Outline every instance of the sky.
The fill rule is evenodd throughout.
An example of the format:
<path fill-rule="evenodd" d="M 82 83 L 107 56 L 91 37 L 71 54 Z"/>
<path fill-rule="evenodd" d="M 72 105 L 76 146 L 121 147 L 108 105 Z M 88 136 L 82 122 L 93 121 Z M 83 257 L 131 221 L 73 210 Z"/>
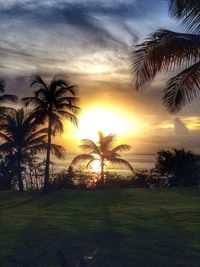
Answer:
<path fill-rule="evenodd" d="M 129 73 L 130 57 L 135 45 L 141 42 L 151 33 L 161 28 L 165 28 L 176 31 L 185 31 L 181 23 L 171 18 L 168 12 L 168 2 L 163 0 L 59 0 L 0 0 L 0 75 L 6 82 L 6 90 L 22 97 L 30 95 L 32 91 L 29 87 L 31 74 L 38 73 L 48 80 L 55 75 L 60 75 L 70 80 L 72 84 L 77 84 L 81 110 L 79 117 L 79 129 L 77 129 L 68 122 L 63 120 L 65 131 L 62 135 L 56 138 L 56 142 L 62 143 L 68 152 L 79 152 L 78 146 L 81 138 L 95 138 L 95 131 L 102 130 L 106 133 L 117 133 L 119 142 L 127 143 L 132 146 L 131 153 L 153 153 L 162 148 L 167 149 L 171 147 L 182 147 L 200 152 L 199 136 L 200 132 L 199 103 L 198 98 L 176 115 L 169 114 L 164 107 L 161 99 L 164 86 L 169 74 L 159 75 L 149 88 L 139 93 L 134 90 L 134 80 Z"/>

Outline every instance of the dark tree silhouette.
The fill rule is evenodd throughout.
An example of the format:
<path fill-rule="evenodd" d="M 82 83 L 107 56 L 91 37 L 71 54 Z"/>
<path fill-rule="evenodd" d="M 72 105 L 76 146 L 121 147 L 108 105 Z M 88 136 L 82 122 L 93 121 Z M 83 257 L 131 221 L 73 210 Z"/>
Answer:
<path fill-rule="evenodd" d="M 76 115 L 80 108 L 76 106 L 78 99 L 75 95 L 76 95 L 76 86 L 71 84 L 66 80 L 54 78 L 49 84 L 45 83 L 45 82 L 40 75 L 36 74 L 33 78 L 31 85 L 38 88 L 33 92 L 33 96 L 24 98 L 21 100 L 27 105 L 33 104 L 35 117 L 41 122 L 43 123 L 47 122 L 48 126 L 48 134 L 46 162 L 45 171 L 44 188 L 44 192 L 49 192 L 49 173 L 50 157 L 52 137 L 57 133 L 63 132 L 63 128 L 62 119 L 65 118 L 70 120 L 73 124 L 77 125 L 78 121 Z"/>
<path fill-rule="evenodd" d="M 103 185 L 105 182 L 105 169 L 106 163 L 107 161 L 111 163 L 116 164 L 123 165 L 133 171 L 133 168 L 129 162 L 121 158 L 120 157 L 119 152 L 126 151 L 130 149 L 131 147 L 125 144 L 119 145 L 113 148 L 113 143 L 115 139 L 115 135 L 111 134 L 106 136 L 104 136 L 102 132 L 99 132 L 99 140 L 96 145 L 92 140 L 88 139 L 84 139 L 82 140 L 82 144 L 80 147 L 87 152 L 89 153 L 85 154 L 81 154 L 75 157 L 71 163 L 71 166 L 73 166 L 77 163 L 81 161 L 88 161 L 86 167 L 88 167 L 95 161 L 99 161 L 101 170 L 100 175 L 101 173 L 101 181 Z"/>
<path fill-rule="evenodd" d="M 200 178 L 200 156 L 193 153 L 193 152 L 182 149 L 173 149 L 171 150 L 160 150 L 157 154 L 157 158 L 156 162 L 155 171 L 163 176 L 168 176 L 168 182 L 170 186 L 194 186 L 199 184 Z"/>
<path fill-rule="evenodd" d="M 31 113 L 25 113 L 24 109 L 14 110 L 15 109 L 3 114 L 0 120 L 0 136 L 1 140 L 0 149 L 1 152 L 12 152 L 15 159 L 17 171 L 18 183 L 20 191 L 23 191 L 24 189 L 22 174 L 22 167 L 21 167 L 23 160 L 25 157 L 27 152 L 35 152 L 42 151 L 46 148 L 46 144 L 45 139 L 47 135 L 47 129 L 40 129 L 37 121 Z M 58 146 L 54 146 L 52 149 L 56 152 L 59 150 L 61 154 L 61 148 Z"/>
<path fill-rule="evenodd" d="M 134 78 L 136 78 L 136 91 L 142 88 L 147 84 L 148 84 L 155 78 L 156 74 L 163 70 L 170 71 L 176 67 L 178 68 L 185 67 L 185 69 L 175 76 L 170 79 L 164 89 L 163 98 L 164 104 L 170 112 L 177 112 L 186 104 L 196 97 L 200 90 L 200 12 L 200 1 L 196 0 L 169 0 L 170 5 L 169 6 L 172 15 L 179 19 L 181 19 L 190 33 L 179 33 L 163 29 L 159 30 L 151 35 L 149 38 L 142 43 L 136 46 L 135 50 L 132 54 L 132 62 L 131 71 Z"/>

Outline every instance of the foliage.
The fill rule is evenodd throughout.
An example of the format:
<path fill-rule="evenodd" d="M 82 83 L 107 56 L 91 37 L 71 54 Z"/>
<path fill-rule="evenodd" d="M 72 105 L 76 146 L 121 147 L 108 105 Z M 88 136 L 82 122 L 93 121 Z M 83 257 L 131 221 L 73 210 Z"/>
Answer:
<path fill-rule="evenodd" d="M 0 139 L 1 137 L 0 151 L 6 153 L 11 152 L 13 153 L 16 165 L 16 170 L 18 174 L 18 184 L 20 191 L 24 191 L 24 187 L 22 173 L 22 164 L 28 153 L 32 152 L 35 153 L 40 152 L 45 150 L 46 144 L 45 140 L 46 138 L 46 129 L 39 129 L 39 124 L 37 120 L 32 113 L 28 113 L 23 110 L 25 109 L 21 109 L 17 110 L 13 109 L 3 113 L 0 119 Z"/>
<path fill-rule="evenodd" d="M 76 85 L 70 85 L 70 82 L 64 79 L 55 78 L 51 80 L 51 81 L 48 85 L 39 74 L 35 74 L 32 79 L 31 87 L 33 86 L 37 89 L 33 92 L 33 96 L 23 98 L 22 100 L 27 106 L 32 104 L 34 115 L 41 124 L 47 122 L 47 134 L 48 138 L 47 142 L 46 151 L 45 177 L 44 182 L 44 191 L 48 193 L 49 187 L 49 176 L 50 156 L 52 147 L 54 147 L 55 155 L 58 157 L 62 157 L 64 154 L 64 150 L 63 146 L 53 145 L 51 140 L 53 136 L 57 133 L 63 133 L 63 126 L 62 119 L 64 118 L 69 120 L 77 126 L 78 122 L 76 115 L 80 108 L 76 106 L 78 99 L 75 95 L 76 95 Z"/>
<path fill-rule="evenodd" d="M 200 155 L 197 155 L 190 151 L 189 151 L 182 149 L 172 149 L 171 151 L 167 150 L 160 150 L 157 155 L 156 165 L 155 170 L 162 175 L 167 175 L 169 178 L 168 182 L 170 186 L 194 186 L 199 184 L 200 180 Z"/>
<path fill-rule="evenodd" d="M 169 72 L 174 70 L 175 68 L 186 68 L 184 70 L 170 79 L 164 89 L 163 98 L 164 103 L 170 112 L 174 112 L 178 111 L 187 103 L 194 99 L 199 92 L 200 82 L 200 37 L 199 33 L 200 17 L 200 6 L 199 1 L 195 0 L 188 1 L 184 0 L 170 0 L 170 10 L 175 17 L 183 19 L 184 25 L 185 23 L 189 31 L 194 31 L 190 34 L 188 33 L 179 33 L 171 31 L 165 29 L 161 29 L 152 34 L 149 38 L 137 46 L 132 55 L 132 62 L 131 70 L 132 74 L 136 79 L 136 90 L 140 89 L 152 82 L 158 73 L 164 70 Z"/>
<path fill-rule="evenodd" d="M 14 155 L 11 153 L 7 154 L 1 154 L 0 157 L 0 190 L 9 190 L 14 189 L 17 183 L 17 173 L 16 171 L 17 169 L 15 155 Z"/>
<path fill-rule="evenodd" d="M 168 187 L 168 176 L 159 173 L 152 169 L 152 170 L 135 171 L 133 175 L 128 176 L 124 176 L 114 173 L 105 172 L 105 179 L 104 188 L 106 189 L 141 188 L 145 188 Z M 95 190 L 102 189 L 102 184 L 99 178 L 97 173 L 93 172 L 89 172 L 82 170 L 75 170 L 71 167 L 69 167 L 68 171 L 62 171 L 54 176 L 54 180 L 52 180 L 51 184 L 51 188 L 56 189 L 89 189 Z"/>
<path fill-rule="evenodd" d="M 81 154 L 77 156 L 72 160 L 71 165 L 72 167 L 76 164 L 81 161 L 88 161 L 87 166 L 86 164 L 87 169 L 93 162 L 99 162 L 100 169 L 101 181 L 100 181 L 102 185 L 105 185 L 105 171 L 106 163 L 109 162 L 113 164 L 118 164 L 126 167 L 132 171 L 133 173 L 133 168 L 129 162 L 121 158 L 119 152 L 126 151 L 128 151 L 131 147 L 125 144 L 122 144 L 117 146 L 113 148 L 113 144 L 115 140 L 115 135 L 111 134 L 106 136 L 104 136 L 102 132 L 99 132 L 99 139 L 97 143 L 94 143 L 92 140 L 88 139 L 84 139 L 82 140 L 82 144 L 80 147 L 88 153 L 86 154 Z"/>
<path fill-rule="evenodd" d="M 70 189 L 74 188 L 73 178 L 75 177 L 74 173 L 71 173 L 63 171 L 59 173 L 58 173 L 53 180 L 50 185 L 51 188 L 54 189 Z"/>
<path fill-rule="evenodd" d="M 44 162 L 41 158 L 39 158 L 34 154 L 30 153 L 26 153 L 28 154 L 25 154 L 22 161 L 21 162 L 21 173 L 22 173 L 24 189 L 27 191 L 28 190 L 40 190 L 42 186 L 43 182 Z M 0 156 L 0 190 L 9 190 L 13 189 L 14 190 L 18 189 L 18 175 L 17 168 L 18 170 L 16 155 L 15 153 L 2 153 Z"/>
<path fill-rule="evenodd" d="M 98 179 L 98 177 L 97 173 L 93 172 L 86 172 L 80 169 L 79 170 L 75 170 L 70 166 L 68 169 L 68 171 L 62 171 L 54 176 L 54 178 L 51 183 L 51 188 L 56 189 L 92 189 L 96 188 L 96 183 Z"/>

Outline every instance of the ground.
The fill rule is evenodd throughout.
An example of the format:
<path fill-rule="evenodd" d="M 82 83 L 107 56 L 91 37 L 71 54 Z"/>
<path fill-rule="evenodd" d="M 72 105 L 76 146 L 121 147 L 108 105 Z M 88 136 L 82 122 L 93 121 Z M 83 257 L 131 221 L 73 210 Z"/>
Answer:
<path fill-rule="evenodd" d="M 88 191 L 69 190 L 52 192 L 48 195 L 37 193 L 1 192 L 0 197 L 0 267 L 17 266 L 22 267 L 17 262 L 27 263 L 35 259 L 36 266 L 51 267 L 59 266 L 55 251 L 60 248 L 69 260 L 70 267 L 74 267 L 81 256 L 91 254 L 93 250 L 98 250 L 90 266 L 101 267 L 124 267 L 135 266 L 139 267 L 160 266 L 164 267 L 179 266 L 184 267 L 200 266 L 200 188 L 181 188 L 177 189 L 128 189 L 124 190 Z"/>

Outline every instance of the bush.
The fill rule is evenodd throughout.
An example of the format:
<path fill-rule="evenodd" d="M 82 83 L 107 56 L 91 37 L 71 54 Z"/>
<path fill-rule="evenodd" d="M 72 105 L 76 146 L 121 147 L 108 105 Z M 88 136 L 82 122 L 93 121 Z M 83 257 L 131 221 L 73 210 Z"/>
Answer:
<path fill-rule="evenodd" d="M 73 173 L 70 173 L 68 172 L 63 171 L 61 172 L 55 176 L 54 180 L 50 183 L 50 187 L 53 189 L 70 189 L 74 188 L 73 179 Z"/>
<path fill-rule="evenodd" d="M 199 184 L 200 178 L 200 156 L 193 153 L 194 152 L 183 150 L 185 149 L 172 149 L 172 151 L 166 150 L 160 150 L 157 155 L 156 165 L 155 168 L 155 172 L 161 175 L 169 177 L 168 178 L 168 182 L 169 186 L 194 186 Z"/>
<path fill-rule="evenodd" d="M 86 172 L 79 170 L 74 171 L 72 167 L 69 167 L 68 171 L 63 171 L 54 176 L 53 182 L 52 180 L 51 183 L 51 188 L 56 189 L 70 189 L 74 188 L 79 189 L 92 189 L 96 187 L 96 182 L 98 178 L 98 176 L 96 173 Z"/>

